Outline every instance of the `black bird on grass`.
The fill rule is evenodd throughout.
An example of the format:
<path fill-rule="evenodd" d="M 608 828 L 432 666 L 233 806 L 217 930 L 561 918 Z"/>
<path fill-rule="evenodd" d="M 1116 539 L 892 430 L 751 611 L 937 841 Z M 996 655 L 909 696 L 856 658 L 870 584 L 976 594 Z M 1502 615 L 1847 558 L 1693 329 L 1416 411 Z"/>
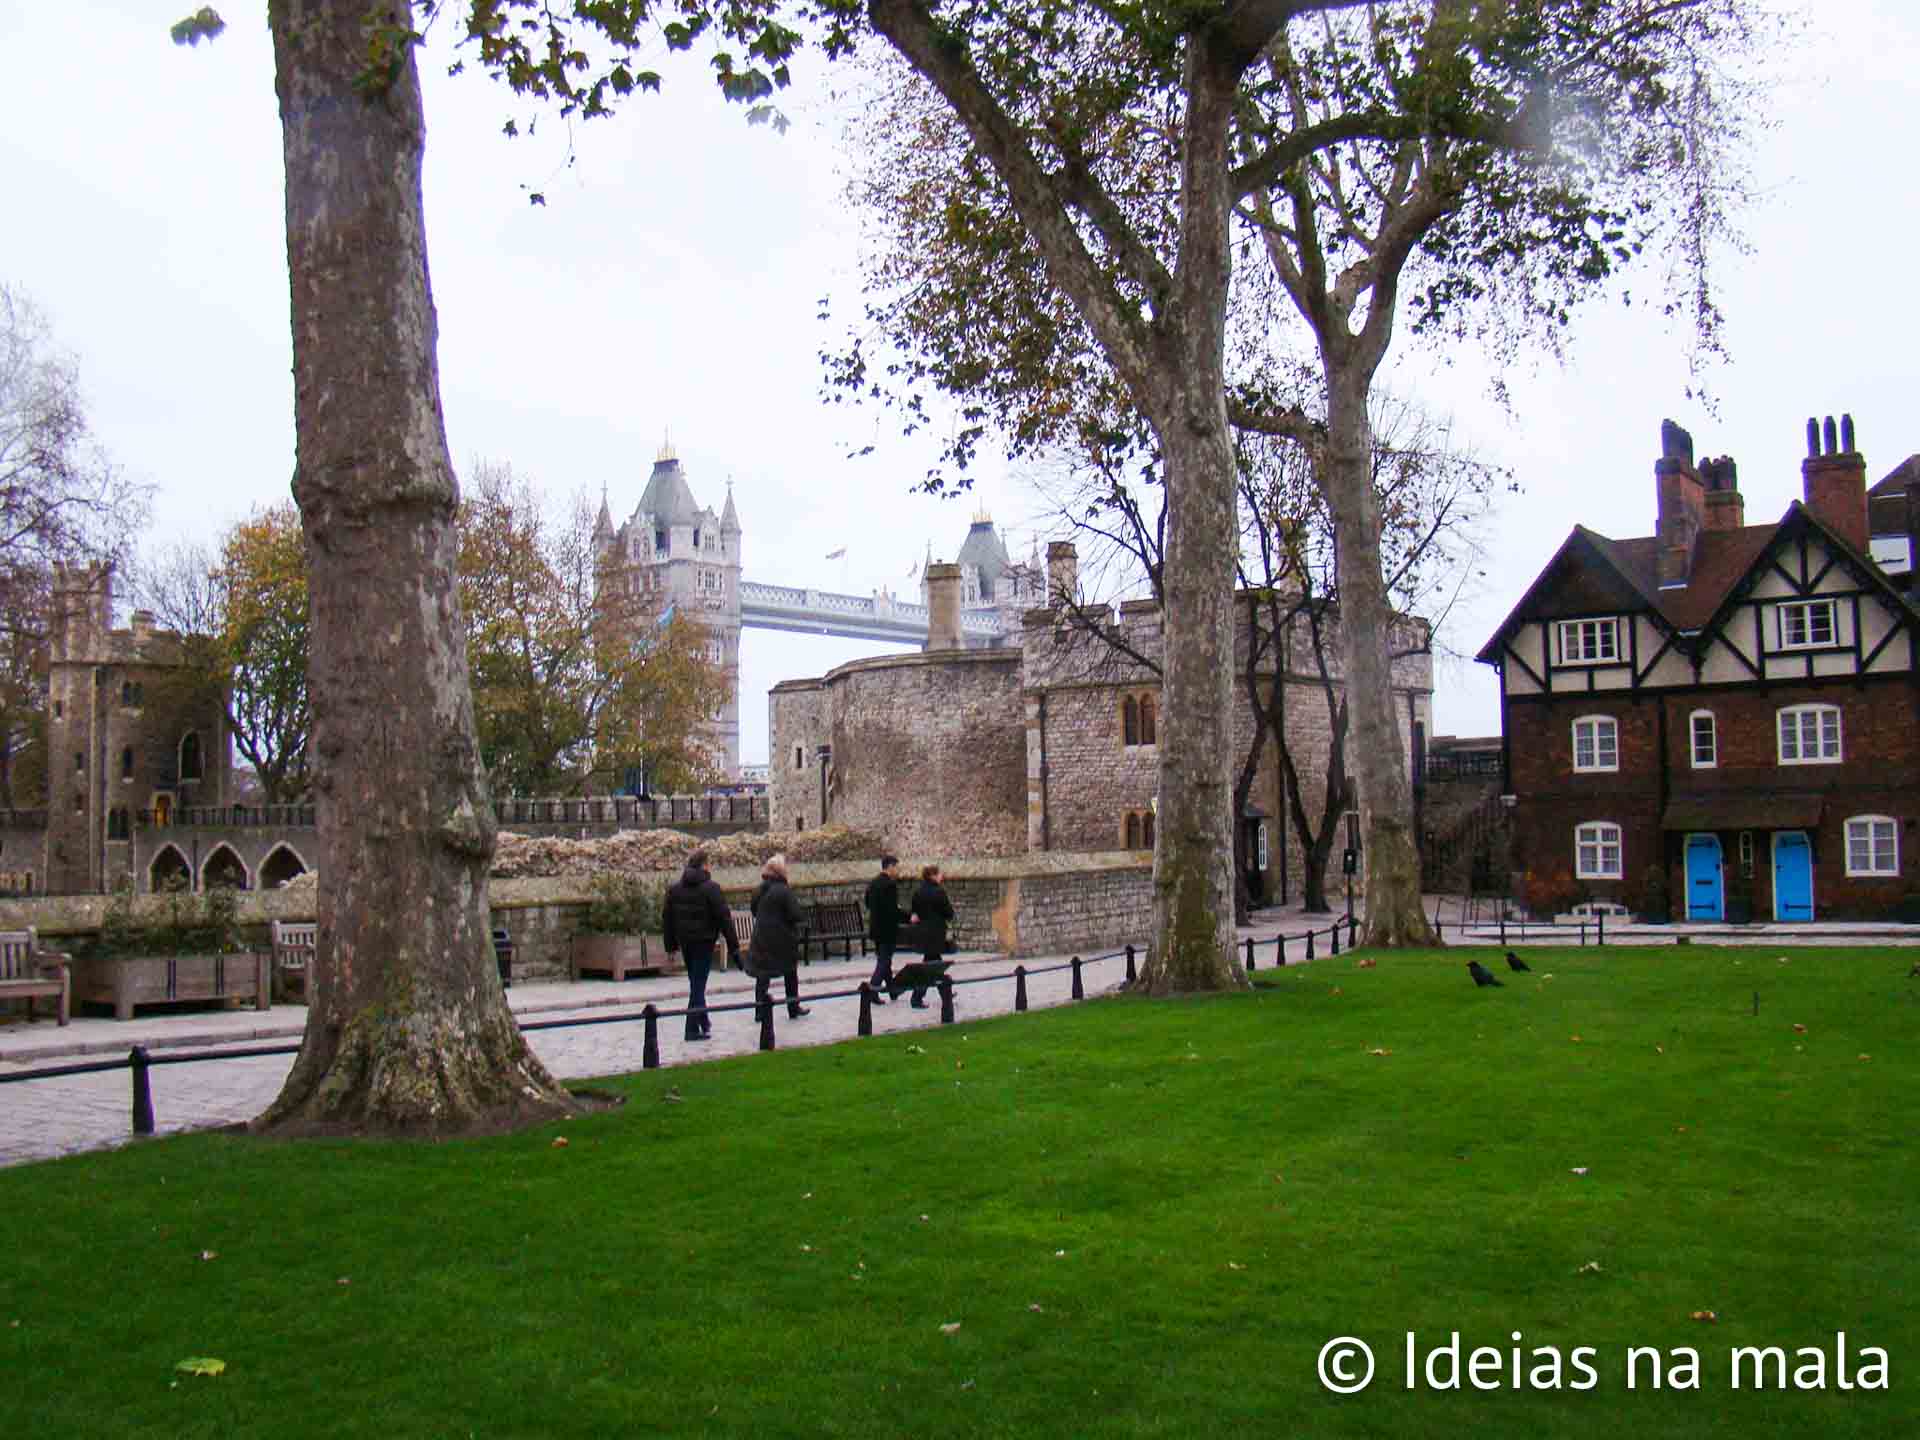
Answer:
<path fill-rule="evenodd" d="M 1506 959 L 1510 969 L 1515 972 L 1530 973 L 1530 967 L 1510 949 L 1506 954 Z"/>
<path fill-rule="evenodd" d="M 1468 960 L 1467 966 L 1477 987 L 1502 987 L 1503 983 L 1499 980 L 1477 960 Z"/>

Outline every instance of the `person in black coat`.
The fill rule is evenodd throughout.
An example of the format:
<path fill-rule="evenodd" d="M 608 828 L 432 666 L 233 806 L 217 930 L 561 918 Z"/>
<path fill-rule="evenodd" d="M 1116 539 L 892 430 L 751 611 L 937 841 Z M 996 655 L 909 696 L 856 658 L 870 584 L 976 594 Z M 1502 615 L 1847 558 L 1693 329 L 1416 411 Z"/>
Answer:
<path fill-rule="evenodd" d="M 703 849 L 692 852 L 680 880 L 667 890 L 663 907 L 663 943 L 668 953 L 683 952 L 690 988 L 685 1033 L 687 1042 L 709 1039 L 712 1026 L 706 1011 L 706 992 L 716 942 L 725 939 L 730 964 L 739 965 L 740 949 L 734 924 L 723 893 L 706 868 L 707 856 Z"/>
<path fill-rule="evenodd" d="M 876 964 L 870 983 L 876 1004 L 885 1004 L 884 991 L 892 980 L 892 962 L 902 915 L 899 905 L 898 858 L 889 854 L 882 856 L 879 874 L 869 883 L 865 897 L 870 936 L 875 946 Z"/>
<path fill-rule="evenodd" d="M 923 952 L 926 962 L 938 966 L 947 951 L 947 927 L 954 917 L 954 909 L 941 883 L 942 873 L 937 864 L 923 867 L 921 880 L 915 890 L 912 901 L 912 918 L 919 924 Z M 914 989 L 911 1004 L 913 1008 L 926 1008 L 926 986 L 922 983 Z"/>
<path fill-rule="evenodd" d="M 762 881 L 750 903 L 755 922 L 746 958 L 746 970 L 755 977 L 756 1015 L 766 1013 L 759 1007 L 771 1004 L 771 982 L 775 976 L 784 976 L 789 1018 L 800 1018 L 811 1012 L 798 1001 L 798 967 L 804 915 L 787 882 L 785 855 L 774 855 L 762 867 Z"/>

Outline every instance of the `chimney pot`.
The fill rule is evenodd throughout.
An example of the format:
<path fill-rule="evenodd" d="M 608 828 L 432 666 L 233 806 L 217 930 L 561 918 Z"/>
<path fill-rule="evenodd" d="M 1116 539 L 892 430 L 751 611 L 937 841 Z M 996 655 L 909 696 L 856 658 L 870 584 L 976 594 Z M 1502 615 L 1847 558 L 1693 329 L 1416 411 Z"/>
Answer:
<path fill-rule="evenodd" d="M 1833 416 L 1827 416 L 1824 421 L 1823 432 L 1824 443 L 1823 454 L 1830 456 L 1838 453 L 1838 446 L 1835 421 Z"/>

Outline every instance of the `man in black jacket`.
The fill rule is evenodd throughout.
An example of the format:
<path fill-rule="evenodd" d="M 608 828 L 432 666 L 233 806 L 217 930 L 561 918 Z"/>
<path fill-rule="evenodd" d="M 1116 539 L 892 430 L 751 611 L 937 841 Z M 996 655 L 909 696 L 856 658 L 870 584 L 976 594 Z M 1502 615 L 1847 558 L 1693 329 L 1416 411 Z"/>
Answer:
<path fill-rule="evenodd" d="M 901 916 L 898 900 L 897 857 L 886 853 L 881 859 L 880 872 L 867 887 L 865 901 L 871 937 L 875 947 L 876 965 L 870 982 L 876 1004 L 884 1004 L 886 991 L 892 979 L 892 959 L 896 946 Z"/>
<path fill-rule="evenodd" d="M 703 849 L 691 853 L 681 878 L 667 890 L 663 908 L 663 942 L 668 953 L 683 951 L 690 989 L 685 1034 L 687 1042 L 709 1039 L 712 1029 L 706 1011 L 706 991 L 716 941 L 725 938 L 730 965 L 739 965 L 740 948 L 734 924 L 723 893 L 706 868 L 707 856 Z"/>

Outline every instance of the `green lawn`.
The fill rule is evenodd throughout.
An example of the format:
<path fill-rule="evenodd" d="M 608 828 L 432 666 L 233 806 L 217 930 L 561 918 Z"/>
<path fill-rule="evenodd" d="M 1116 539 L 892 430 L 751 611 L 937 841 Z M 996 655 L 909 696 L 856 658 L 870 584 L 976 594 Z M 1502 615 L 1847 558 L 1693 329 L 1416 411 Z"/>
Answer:
<path fill-rule="evenodd" d="M 1530 951 L 1536 974 L 1477 992 L 1458 952 L 1339 958 L 1260 977 L 1256 995 L 1186 1003 L 1115 1002 L 621 1078 L 625 1108 L 511 1138 L 436 1146 L 262 1143 L 204 1135 L 0 1173 L 9 1254 L 0 1278 L 0 1436 L 998 1435 L 1567 1436 L 1913 1435 L 1920 1416 L 1915 1114 L 1920 996 L 1910 951 L 1695 949 Z M 1514 1390 L 1507 1356 L 1498 1392 L 1408 1390 L 1402 1353 L 1410 1330 L 1424 1353 L 1456 1331 L 1472 1346 L 1522 1347 L 1522 1380 L 1543 1363 L 1534 1347 L 1593 1347 L 1594 1390 Z M 1729 1389 L 1733 1346 L 1825 1348 L 1826 1391 Z M 1379 1372 L 1366 1394 L 1330 1396 L 1314 1378 L 1319 1347 L 1342 1334 L 1374 1345 Z M 1697 1349 L 1698 1390 L 1626 1388 L 1628 1346 Z M 1889 1354 L 1890 1389 L 1840 1391 L 1832 1359 L 1835 1332 Z M 191 1355 L 224 1359 L 218 1379 L 174 1375 Z"/>

